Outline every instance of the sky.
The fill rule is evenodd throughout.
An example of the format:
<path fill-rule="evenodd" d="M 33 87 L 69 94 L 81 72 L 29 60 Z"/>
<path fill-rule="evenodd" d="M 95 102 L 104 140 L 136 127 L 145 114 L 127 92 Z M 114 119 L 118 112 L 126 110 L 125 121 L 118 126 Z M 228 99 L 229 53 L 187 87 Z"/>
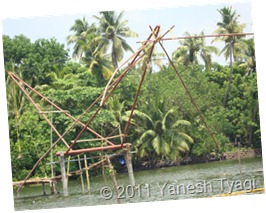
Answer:
<path fill-rule="evenodd" d="M 247 25 L 243 32 L 253 32 L 252 25 L 252 7 L 251 2 L 245 2 L 241 3 L 221 4 L 211 4 L 191 6 L 167 7 L 152 9 L 124 10 L 124 20 L 128 20 L 128 25 L 132 31 L 136 32 L 140 36 L 137 38 L 131 38 L 126 40 L 135 51 L 141 46 L 136 42 L 145 40 L 150 33 L 149 26 L 155 27 L 156 25 L 160 25 L 163 33 L 164 32 L 174 25 L 175 27 L 167 37 L 183 36 L 185 32 L 189 32 L 191 34 L 198 34 L 202 31 L 206 34 L 212 34 L 217 28 L 217 22 L 221 21 L 221 16 L 217 10 L 225 6 L 230 6 L 240 15 L 239 19 L 239 23 L 244 23 Z M 76 19 L 80 19 L 85 16 L 90 24 L 97 21 L 92 15 L 99 15 L 99 13 L 89 13 L 58 15 L 37 17 L 15 18 L 3 19 L 3 33 L 13 38 L 16 35 L 22 34 L 31 39 L 32 42 L 40 38 L 56 38 L 59 43 L 64 43 L 66 47 L 70 49 L 70 56 L 72 52 L 72 46 L 66 46 L 66 37 L 71 34 L 70 28 L 74 23 Z M 177 39 L 176 41 L 163 42 L 169 54 L 179 47 Z M 213 60 L 223 64 L 229 63 L 222 57 L 213 56 Z M 220 49 L 223 48 L 223 42 L 211 44 L 216 46 Z M 206 39 L 206 41 L 210 46 L 212 39 Z M 131 53 L 125 54 L 125 59 L 130 57 Z M 117 11 L 118 14 L 121 11 Z"/>

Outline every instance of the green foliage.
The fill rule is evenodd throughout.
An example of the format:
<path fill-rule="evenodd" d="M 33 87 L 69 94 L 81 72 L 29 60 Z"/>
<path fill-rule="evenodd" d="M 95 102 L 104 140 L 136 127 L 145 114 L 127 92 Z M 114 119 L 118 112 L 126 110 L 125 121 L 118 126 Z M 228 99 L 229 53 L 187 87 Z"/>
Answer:
<path fill-rule="evenodd" d="M 23 35 L 19 35 L 15 36 L 12 40 L 9 36 L 6 35 L 3 35 L 3 41 L 4 59 L 5 65 L 10 62 L 16 64 L 16 65 L 21 64 L 24 59 L 29 57 L 29 55 L 32 51 L 34 47 L 33 46 L 29 38 L 28 38 Z"/>
<path fill-rule="evenodd" d="M 180 120 L 176 118 L 176 114 L 174 109 L 166 110 L 165 105 L 163 100 L 158 99 L 151 105 L 147 106 L 148 110 L 148 114 L 140 111 L 135 110 L 133 115 L 134 121 L 134 126 L 138 123 L 142 124 L 139 138 L 134 145 L 137 150 L 139 155 L 141 158 L 145 157 L 149 159 L 151 165 L 155 163 L 156 160 L 165 158 L 176 159 L 180 157 L 180 153 L 185 153 L 189 151 L 190 147 L 190 143 L 193 143 L 193 139 L 185 132 L 185 128 L 182 126 L 190 126 L 190 122 L 184 120 Z"/>
<path fill-rule="evenodd" d="M 22 116 L 21 120 L 20 133 L 20 140 L 16 141 L 11 140 L 11 150 L 12 170 L 13 178 L 19 180 L 24 179 L 27 174 L 35 163 L 41 156 L 50 146 L 49 137 L 49 129 L 46 123 L 40 116 L 37 111 L 30 107 Z M 48 161 L 44 161 L 42 167 L 39 167 L 35 172 L 35 176 L 41 175 L 42 176 L 47 176 L 49 169 L 45 164 Z M 12 128 L 10 131 L 12 135 Z"/>
<path fill-rule="evenodd" d="M 212 53 L 216 54 L 218 53 L 218 49 L 216 47 L 212 46 L 207 46 L 205 43 L 205 39 L 200 37 L 195 37 L 197 38 L 189 38 L 182 40 L 179 42 L 181 46 L 175 51 L 173 52 L 172 56 L 176 63 L 180 65 L 181 64 L 186 65 L 186 66 L 190 64 L 199 64 L 198 56 L 202 57 L 201 58 L 204 62 L 206 71 L 210 71 L 211 66 L 212 62 L 211 59 L 211 55 Z M 191 37 L 191 36 L 187 31 L 184 36 Z M 193 35 L 196 36 L 204 36 L 204 32 L 201 32 L 200 35 Z"/>
<path fill-rule="evenodd" d="M 133 52 L 133 50 L 126 41 L 125 39 L 131 37 L 135 37 L 139 36 L 135 32 L 131 31 L 129 27 L 126 26 L 128 22 L 128 20 L 122 20 L 124 12 L 119 13 L 118 15 L 113 11 L 107 11 L 105 12 L 100 12 L 100 16 L 95 16 L 95 17 L 98 21 L 98 32 L 97 36 L 94 40 L 97 42 L 98 46 L 96 50 L 106 52 L 110 47 L 111 49 L 111 56 L 114 69 L 118 68 L 118 63 L 122 60 L 124 55 L 124 51 L 129 51 Z"/>
<path fill-rule="evenodd" d="M 40 84 L 49 83 L 49 79 L 47 77 L 47 73 L 55 70 L 55 68 L 62 69 L 64 64 L 68 59 L 68 52 L 64 49 L 64 45 L 59 43 L 54 39 L 46 40 L 48 39 L 39 39 L 32 43 L 29 39 L 22 35 L 19 36 L 15 36 L 12 40 L 9 36 L 3 36 L 4 50 L 4 56 L 5 60 L 6 70 L 11 70 L 14 72 L 14 67 L 19 67 L 22 71 L 22 75 L 24 80 L 29 83 L 34 87 L 36 84 Z"/>

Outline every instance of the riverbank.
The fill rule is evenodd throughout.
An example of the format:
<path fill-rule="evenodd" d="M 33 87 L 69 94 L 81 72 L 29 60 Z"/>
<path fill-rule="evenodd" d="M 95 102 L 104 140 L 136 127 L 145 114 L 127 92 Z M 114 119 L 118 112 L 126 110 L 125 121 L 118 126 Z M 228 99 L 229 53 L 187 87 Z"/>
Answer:
<path fill-rule="evenodd" d="M 215 156 L 215 153 L 203 156 L 185 157 L 181 159 L 175 161 L 171 160 L 161 160 L 155 164 L 151 166 L 148 162 L 144 162 L 140 164 L 142 165 L 136 165 L 135 169 L 137 170 L 155 168 L 169 167 L 172 166 L 185 165 L 201 163 L 205 163 L 215 161 L 220 161 L 233 160 L 251 158 L 258 157 L 262 157 L 262 150 L 260 149 L 248 149 L 244 150 L 239 150 L 241 151 L 236 150 L 231 152 L 226 152 L 219 156 Z"/>

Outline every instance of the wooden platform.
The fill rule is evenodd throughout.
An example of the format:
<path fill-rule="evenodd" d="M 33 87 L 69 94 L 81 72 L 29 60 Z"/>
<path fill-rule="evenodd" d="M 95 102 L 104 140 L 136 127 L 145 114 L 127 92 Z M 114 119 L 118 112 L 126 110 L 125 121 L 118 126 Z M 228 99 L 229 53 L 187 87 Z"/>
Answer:
<path fill-rule="evenodd" d="M 58 182 L 57 180 L 49 178 L 37 178 L 35 179 L 31 179 L 24 181 L 25 180 L 19 181 L 17 181 L 13 182 L 13 186 L 18 186 L 23 184 L 27 185 L 36 184 L 40 184 L 47 183 Z"/>
<path fill-rule="evenodd" d="M 13 182 L 13 187 L 18 187 L 22 185 L 35 185 L 42 184 L 43 194 L 47 194 L 44 186 L 45 184 L 49 184 L 50 190 L 51 190 L 51 194 L 57 194 L 58 192 L 57 187 L 57 183 L 61 181 L 61 178 L 57 177 L 53 178 L 38 178 L 26 180 L 18 181 Z"/>

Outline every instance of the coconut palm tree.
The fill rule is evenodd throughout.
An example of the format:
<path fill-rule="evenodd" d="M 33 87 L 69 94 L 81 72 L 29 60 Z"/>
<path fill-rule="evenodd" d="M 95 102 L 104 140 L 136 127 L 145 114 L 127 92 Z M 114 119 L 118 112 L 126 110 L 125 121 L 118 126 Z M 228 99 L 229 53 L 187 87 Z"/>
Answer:
<path fill-rule="evenodd" d="M 227 34 L 238 33 L 242 33 L 244 28 L 247 25 L 243 24 L 239 24 L 238 18 L 241 16 L 237 14 L 235 10 L 233 11 L 232 12 L 232 7 L 223 7 L 222 9 L 218 10 L 221 16 L 222 21 L 217 23 L 218 28 L 213 32 L 216 34 Z M 217 37 L 212 41 L 221 41 L 221 40 L 225 42 L 225 47 L 221 50 L 220 54 L 224 53 L 225 58 L 228 59 L 232 52 L 233 59 L 236 60 L 237 53 L 235 48 L 234 48 L 237 43 L 242 41 L 241 40 L 242 36 L 226 36 L 222 37 Z M 231 53 L 231 45 L 233 50 Z"/>
<path fill-rule="evenodd" d="M 213 32 L 216 34 L 225 34 L 238 33 L 242 33 L 244 28 L 247 25 L 243 24 L 239 24 L 238 18 L 241 16 L 236 13 L 236 10 L 232 11 L 232 7 L 224 7 L 221 9 L 217 11 L 221 14 L 222 21 L 217 23 L 218 29 Z M 223 106 L 225 106 L 227 102 L 228 96 L 230 92 L 231 88 L 232 79 L 233 73 L 233 67 L 232 69 L 233 59 L 234 61 L 238 58 L 236 58 L 237 54 L 236 50 L 241 48 L 234 48 L 237 46 L 241 46 L 241 37 L 237 36 L 225 36 L 221 38 L 217 37 L 212 41 L 217 41 L 221 40 L 225 42 L 225 47 L 221 50 L 220 54 L 224 53 L 224 55 L 227 60 L 229 56 L 230 58 L 230 75 L 229 79 L 228 88 L 225 94 L 223 102 Z"/>
<path fill-rule="evenodd" d="M 241 67 L 245 67 L 249 70 L 248 71 L 247 75 L 251 75 L 249 74 L 256 72 L 256 66 L 255 51 L 254 42 L 254 38 L 250 38 L 252 39 L 244 40 L 243 39 L 243 44 L 245 44 L 243 48 L 241 50 L 239 58 L 241 58 L 239 64 Z"/>
<path fill-rule="evenodd" d="M 210 46 L 206 45 L 205 40 L 202 36 L 201 41 L 202 39 L 200 54 L 201 59 L 203 60 L 205 65 L 205 69 L 206 71 L 210 71 L 212 66 L 212 54 L 213 54 L 217 55 L 218 53 L 218 48 L 217 48 L 214 46 Z M 202 31 L 200 35 L 204 36 L 204 34 Z"/>
<path fill-rule="evenodd" d="M 150 53 L 150 51 L 152 51 L 151 58 L 149 62 L 148 69 L 150 70 L 148 70 L 151 74 L 153 71 L 153 65 L 154 65 L 161 70 L 163 69 L 163 57 L 165 57 L 165 54 L 161 52 L 157 51 L 156 47 L 155 45 L 153 49 L 151 49 L 152 45 L 152 43 L 145 48 L 144 49 L 145 54 L 141 59 L 139 63 L 140 65 L 140 71 L 142 71 L 147 64 Z"/>
<path fill-rule="evenodd" d="M 122 21 L 123 15 L 125 13 L 121 12 L 118 17 L 114 11 L 109 11 L 107 12 L 100 12 L 100 16 L 93 16 L 99 21 L 98 32 L 98 33 L 94 40 L 94 42 L 99 45 L 98 46 L 95 50 L 95 52 L 101 51 L 106 52 L 110 49 L 111 49 L 111 59 L 115 70 L 118 66 L 118 61 L 119 63 L 122 59 L 124 55 L 124 51 L 129 51 L 133 52 L 133 50 L 130 46 L 126 41 L 125 38 L 133 37 L 137 37 L 138 36 L 136 32 L 131 31 L 129 27 L 125 25 L 129 22 L 126 20 Z"/>
<path fill-rule="evenodd" d="M 197 38 L 191 37 L 190 33 L 186 32 L 184 35 L 192 38 L 187 38 L 181 41 L 180 42 L 180 47 L 173 53 L 172 58 L 179 64 L 185 65 L 186 66 L 190 64 L 199 64 L 199 60 L 198 58 L 200 55 L 200 58 L 204 61 L 206 70 L 210 70 L 211 66 L 211 56 L 213 53 L 216 54 L 218 53 L 218 49 L 216 47 L 212 46 L 207 46 L 203 37 L 195 37 Z M 204 32 L 200 32 L 199 36 L 204 36 Z M 196 36 L 198 35 L 193 35 Z"/>
<path fill-rule="evenodd" d="M 201 39 L 195 38 L 186 38 L 188 39 L 181 40 L 180 43 L 181 47 L 176 50 L 173 54 L 173 59 L 178 60 L 176 61 L 181 62 L 185 65 L 187 65 L 191 63 L 198 64 L 198 60 L 197 55 L 199 52 L 201 48 Z M 187 32 L 185 32 L 184 36 L 192 36 Z"/>
<path fill-rule="evenodd" d="M 80 62 L 85 65 L 88 69 L 88 71 L 95 75 L 99 85 L 103 84 L 105 80 L 108 80 L 113 73 L 110 54 L 106 54 L 103 50 L 98 48 L 98 43 L 95 43 L 95 38 L 98 37 L 95 26 L 94 24 L 89 27 L 85 19 L 81 20 L 77 19 L 75 25 L 72 26 L 72 29 L 77 31 L 76 34 L 71 36 L 69 41 L 75 41 L 74 53 L 78 57 Z"/>
<path fill-rule="evenodd" d="M 26 97 L 20 88 L 11 80 L 10 76 L 8 76 L 6 80 L 7 102 L 8 111 L 8 115 L 10 118 L 14 118 L 15 122 L 14 126 L 16 131 L 15 138 L 16 143 L 18 147 L 18 152 L 20 156 L 21 149 L 20 142 L 21 137 L 20 136 L 20 129 L 22 116 L 26 109 L 27 108 Z M 17 70 L 17 74 L 21 79 L 22 77 L 22 73 L 21 66 L 19 66 Z M 15 70 L 15 66 L 13 63 L 13 70 Z"/>
<path fill-rule="evenodd" d="M 69 72 L 69 67 L 67 66 L 61 69 L 54 65 L 53 67 L 54 71 L 50 71 L 47 75 L 51 80 L 50 86 L 56 90 L 64 88 L 66 85 L 66 80 L 69 79 L 73 78 L 75 76 L 71 73 L 67 73 Z M 41 85 L 37 88 L 44 88 L 47 86 L 45 85 Z"/>
<path fill-rule="evenodd" d="M 95 75 L 98 83 L 100 84 L 98 85 L 102 85 L 104 84 L 106 80 L 110 79 L 113 73 L 110 57 L 111 59 L 110 54 L 105 54 L 102 52 L 101 51 L 93 53 L 90 53 L 90 50 L 88 53 L 87 51 L 85 55 L 82 59 L 82 63 L 83 63 L 88 67 L 88 71 Z"/>
<path fill-rule="evenodd" d="M 84 46 L 86 43 L 88 38 L 86 37 L 93 35 L 96 31 L 95 25 L 94 24 L 90 25 L 89 24 L 87 20 L 86 20 L 84 16 L 82 19 L 77 19 L 74 24 L 70 29 L 70 31 L 72 31 L 75 33 L 68 36 L 67 37 L 67 45 L 74 44 L 72 56 L 77 59 L 80 60 L 84 53 Z"/>
<path fill-rule="evenodd" d="M 163 101 L 156 102 L 155 110 L 150 110 L 149 114 L 136 110 L 134 111 L 133 116 L 134 120 L 132 125 L 136 125 L 139 122 L 141 122 L 142 128 L 142 133 L 136 143 L 136 147 L 138 151 L 140 157 L 147 156 L 152 164 L 154 159 L 157 157 L 175 159 L 180 156 L 180 153 L 189 151 L 190 147 L 189 146 L 190 143 L 193 143 L 193 139 L 185 132 L 182 126 L 189 126 L 190 122 L 183 120 L 178 120 L 174 119 L 175 114 L 175 110 L 171 109 L 165 112 L 165 107 Z"/>
<path fill-rule="evenodd" d="M 118 133 L 121 135 L 120 137 L 121 143 L 123 139 L 122 135 L 122 130 L 124 126 L 123 125 L 128 121 L 129 117 L 129 116 L 125 114 L 125 102 L 127 101 L 120 101 L 120 96 L 118 95 L 114 95 L 108 99 L 107 104 L 107 105 L 109 109 L 112 113 L 114 117 L 114 121 L 111 122 L 112 126 L 118 129 Z"/>

